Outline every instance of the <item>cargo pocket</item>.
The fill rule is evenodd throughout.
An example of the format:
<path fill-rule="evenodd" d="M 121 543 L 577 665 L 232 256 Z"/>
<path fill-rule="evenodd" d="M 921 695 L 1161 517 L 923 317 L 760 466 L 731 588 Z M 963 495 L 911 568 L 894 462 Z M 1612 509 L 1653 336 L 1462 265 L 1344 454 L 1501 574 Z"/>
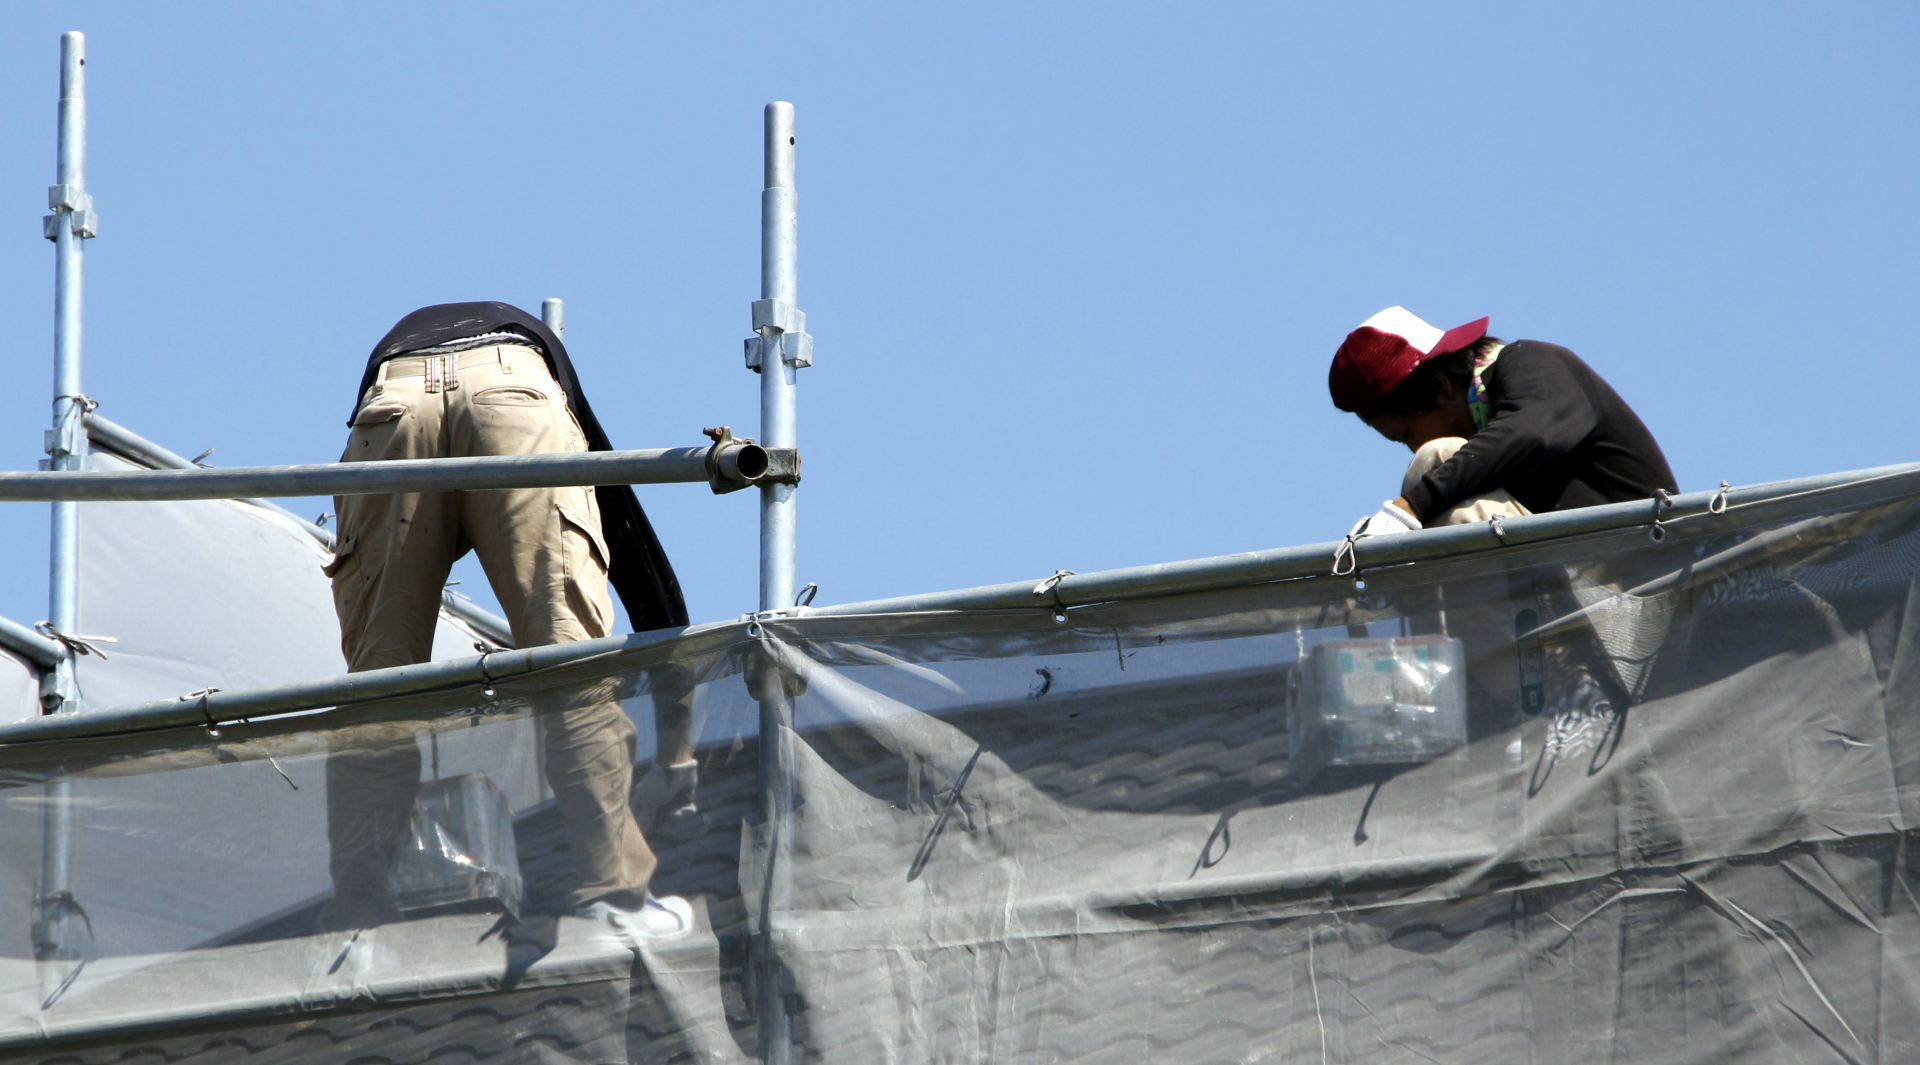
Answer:
<path fill-rule="evenodd" d="M 593 638 L 611 633 L 613 618 L 607 585 L 609 553 L 599 523 L 591 517 L 564 506 L 555 506 L 560 518 L 568 606 Z"/>
<path fill-rule="evenodd" d="M 356 414 L 353 423 L 355 428 L 384 424 L 396 420 L 406 414 L 411 408 L 406 404 L 379 404 L 375 403 L 362 407 Z"/>
<path fill-rule="evenodd" d="M 411 410 L 407 404 L 374 403 L 363 407 L 356 413 L 344 461 L 359 461 L 387 457 L 399 420 Z"/>

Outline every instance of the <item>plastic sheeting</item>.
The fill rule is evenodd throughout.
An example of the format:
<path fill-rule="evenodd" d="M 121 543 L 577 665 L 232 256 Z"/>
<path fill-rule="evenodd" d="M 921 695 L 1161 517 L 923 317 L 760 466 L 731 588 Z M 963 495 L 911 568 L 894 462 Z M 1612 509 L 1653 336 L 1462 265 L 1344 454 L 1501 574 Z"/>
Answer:
<path fill-rule="evenodd" d="M 0 894 L 33 897 L 46 779 L 72 781 L 76 896 L 92 920 L 72 959 L 32 959 L 23 908 L 0 942 L 0 1047 L 23 1061 L 421 1061 L 452 1053 L 483 1061 L 742 1061 L 756 1054 L 761 980 L 778 979 L 800 1061 L 1891 1062 L 1920 1059 L 1920 858 L 1920 617 L 1909 611 L 1920 576 L 1920 498 L 1872 484 L 1667 524 L 1660 541 L 1637 529 L 1360 574 L 1055 611 L 820 617 L 719 626 L 516 682 L 227 728 L 1 751 Z M 514 757 L 491 738 L 574 704 L 618 698 L 647 733 L 655 678 L 691 677 L 701 770 L 697 815 L 650 828 L 662 863 L 654 888 L 692 901 L 697 928 L 629 950 L 558 910 L 571 874 L 559 816 L 549 803 L 516 810 L 513 831 L 524 892 L 518 919 L 482 904 L 346 934 L 318 928 L 326 859 L 320 767 L 330 746 L 398 725 L 468 774 Z M 758 698 L 791 703 L 794 810 L 786 854 L 759 812 Z M 1427 742 L 1395 723 L 1458 695 L 1465 742 Z M 764 886 L 788 875 L 792 902 L 763 916 Z M 1329 682 L 1343 657 L 1388 678 Z M 1325 739 L 1340 730 L 1366 740 L 1358 760 Z M 242 805 L 204 800 L 240 784 L 256 788 Z M 1300 721 L 1338 725 L 1310 743 L 1291 733 Z M 167 869 L 153 880 L 114 875 L 121 868 Z"/>

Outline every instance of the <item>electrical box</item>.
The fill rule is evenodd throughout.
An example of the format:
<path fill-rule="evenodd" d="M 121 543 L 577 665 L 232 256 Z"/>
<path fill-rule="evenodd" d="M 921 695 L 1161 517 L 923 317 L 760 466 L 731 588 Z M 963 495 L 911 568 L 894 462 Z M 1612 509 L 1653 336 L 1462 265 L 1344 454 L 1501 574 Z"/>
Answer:
<path fill-rule="evenodd" d="M 1293 760 L 1309 759 L 1325 765 L 1361 765 L 1427 762 L 1466 744 L 1465 655 L 1460 641 L 1441 635 L 1325 641 L 1312 647 L 1291 710 L 1288 742 Z"/>

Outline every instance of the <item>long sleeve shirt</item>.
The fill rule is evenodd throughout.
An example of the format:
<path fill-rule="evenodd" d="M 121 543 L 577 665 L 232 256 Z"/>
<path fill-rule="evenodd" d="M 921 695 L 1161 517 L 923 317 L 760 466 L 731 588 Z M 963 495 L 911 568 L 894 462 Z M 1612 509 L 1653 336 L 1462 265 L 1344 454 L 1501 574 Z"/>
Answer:
<path fill-rule="evenodd" d="M 1677 491 L 1676 480 L 1656 440 L 1626 402 L 1594 371 L 1567 348 L 1536 341 L 1518 341 L 1504 347 L 1481 377 L 1491 408 L 1487 423 L 1450 459 L 1423 476 L 1404 496 L 1423 523 L 1465 500 L 1502 488 L 1535 513 L 1653 497 L 1657 489 Z"/>

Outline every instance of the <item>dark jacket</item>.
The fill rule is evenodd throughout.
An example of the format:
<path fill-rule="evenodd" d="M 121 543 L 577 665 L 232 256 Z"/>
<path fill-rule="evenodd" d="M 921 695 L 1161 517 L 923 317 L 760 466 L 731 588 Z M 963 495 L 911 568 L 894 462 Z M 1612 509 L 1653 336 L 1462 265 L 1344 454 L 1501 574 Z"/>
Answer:
<path fill-rule="evenodd" d="M 1656 489 L 1677 490 L 1676 480 L 1657 442 L 1635 413 L 1603 379 L 1567 348 L 1536 341 L 1517 341 L 1506 346 L 1482 376 L 1491 408 L 1487 423 L 1453 457 L 1424 476 L 1405 497 L 1423 523 L 1466 500 L 1503 488 L 1534 513 L 1654 497 Z"/>
<path fill-rule="evenodd" d="M 536 338 L 585 436 L 590 451 L 614 450 L 584 395 L 563 343 L 539 319 L 500 301 L 430 305 L 403 317 L 374 348 L 354 400 L 356 404 L 373 382 L 382 361 L 402 353 L 515 326 Z M 609 577 L 636 631 L 683 626 L 689 622 L 684 598 L 670 562 L 630 486 L 600 486 L 596 490 L 604 536 L 610 549 Z"/>

